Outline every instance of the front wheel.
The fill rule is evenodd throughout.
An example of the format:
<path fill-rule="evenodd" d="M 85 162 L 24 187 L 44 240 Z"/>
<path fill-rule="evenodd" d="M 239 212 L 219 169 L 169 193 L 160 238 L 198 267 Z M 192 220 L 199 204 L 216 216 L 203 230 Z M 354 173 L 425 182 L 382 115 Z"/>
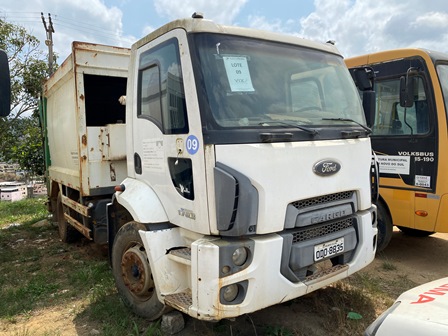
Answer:
<path fill-rule="evenodd" d="M 435 232 L 430 231 L 426 231 L 417 229 L 409 228 L 408 227 L 396 226 L 406 235 L 416 237 L 426 237 L 431 235 L 435 233 Z"/>
<path fill-rule="evenodd" d="M 145 249 L 138 231 L 147 229 L 143 224 L 132 221 L 120 228 L 113 243 L 112 252 L 112 266 L 113 274 L 118 291 L 124 302 L 133 312 L 142 317 L 154 320 L 160 317 L 165 311 L 165 305 L 158 300 L 156 289 L 151 270 Z"/>
<path fill-rule="evenodd" d="M 377 248 L 377 252 L 384 250 L 389 243 L 392 237 L 393 230 L 393 226 L 391 217 L 384 204 L 380 200 L 377 204 L 377 212 L 378 216 L 377 225 L 378 229 Z"/>

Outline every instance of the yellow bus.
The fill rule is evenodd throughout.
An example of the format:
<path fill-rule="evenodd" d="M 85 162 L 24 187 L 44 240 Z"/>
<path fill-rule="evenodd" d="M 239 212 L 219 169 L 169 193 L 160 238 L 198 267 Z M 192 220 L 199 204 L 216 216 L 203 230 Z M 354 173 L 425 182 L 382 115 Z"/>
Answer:
<path fill-rule="evenodd" d="M 448 105 L 448 55 L 423 49 L 396 49 L 346 59 L 346 64 L 352 70 L 361 66 L 370 66 L 375 74 L 376 110 L 371 136 L 373 149 L 379 161 L 380 181 L 380 197 L 378 203 L 378 224 L 379 234 L 377 251 L 384 249 L 390 241 L 394 224 L 405 234 L 417 236 L 428 236 L 436 232 L 448 232 L 448 125 L 447 121 Z"/>

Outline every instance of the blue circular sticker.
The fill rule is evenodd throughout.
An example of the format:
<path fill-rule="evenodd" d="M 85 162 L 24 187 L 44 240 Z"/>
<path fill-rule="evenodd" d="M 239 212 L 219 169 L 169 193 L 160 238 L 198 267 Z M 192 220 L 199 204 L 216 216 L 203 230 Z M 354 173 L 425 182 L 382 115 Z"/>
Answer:
<path fill-rule="evenodd" d="M 186 148 L 189 154 L 192 155 L 196 154 L 199 148 L 199 142 L 196 136 L 192 135 L 189 135 L 186 141 Z"/>

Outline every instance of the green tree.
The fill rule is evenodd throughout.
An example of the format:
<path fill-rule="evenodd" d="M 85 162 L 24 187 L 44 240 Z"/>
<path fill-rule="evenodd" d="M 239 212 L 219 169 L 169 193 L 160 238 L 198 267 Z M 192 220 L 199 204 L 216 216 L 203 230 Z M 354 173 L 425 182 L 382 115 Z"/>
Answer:
<path fill-rule="evenodd" d="M 11 146 L 9 146 L 9 156 L 25 170 L 34 175 L 43 175 L 44 171 L 44 155 L 42 145 L 41 129 L 39 125 L 39 121 L 37 117 L 32 116 L 27 118 L 20 118 L 16 120 L 13 127 L 9 130 L 10 138 L 15 137 L 19 141 L 11 141 Z"/>
<path fill-rule="evenodd" d="M 42 84 L 46 77 L 47 69 L 46 56 L 40 49 L 40 43 L 38 39 L 27 32 L 24 27 L 12 24 L 0 19 L 0 49 L 6 50 L 10 67 L 11 77 L 11 114 L 5 118 L 0 118 L 0 130 L 2 137 L 0 144 L 0 160 L 19 163 L 23 169 L 29 169 L 34 174 L 41 173 L 43 165 L 43 155 L 42 138 L 38 120 L 38 99 L 42 89 Z"/>

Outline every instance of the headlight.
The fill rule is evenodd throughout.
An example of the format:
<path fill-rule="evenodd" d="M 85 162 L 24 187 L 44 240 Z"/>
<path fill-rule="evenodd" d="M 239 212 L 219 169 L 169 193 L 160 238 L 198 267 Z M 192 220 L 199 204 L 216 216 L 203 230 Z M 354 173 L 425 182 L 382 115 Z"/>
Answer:
<path fill-rule="evenodd" d="M 239 292 L 239 289 L 237 284 L 232 284 L 228 286 L 227 285 L 224 289 L 223 287 L 223 292 L 222 294 L 225 301 L 230 302 L 234 301 L 237 297 Z"/>
<path fill-rule="evenodd" d="M 220 288 L 220 303 L 224 305 L 236 305 L 241 304 L 244 300 L 246 296 L 248 290 L 249 280 L 244 280 L 237 283 L 233 283 L 228 285 L 226 285 Z"/>
<path fill-rule="evenodd" d="M 253 259 L 253 255 L 255 246 L 255 242 L 250 239 L 222 239 L 213 243 L 219 247 L 219 274 L 220 278 L 227 277 L 248 268 L 251 263 Z"/>
<path fill-rule="evenodd" d="M 234 251 L 232 255 L 232 259 L 233 263 L 237 266 L 241 266 L 242 265 L 246 262 L 248 255 L 248 253 L 245 247 L 239 247 Z"/>

